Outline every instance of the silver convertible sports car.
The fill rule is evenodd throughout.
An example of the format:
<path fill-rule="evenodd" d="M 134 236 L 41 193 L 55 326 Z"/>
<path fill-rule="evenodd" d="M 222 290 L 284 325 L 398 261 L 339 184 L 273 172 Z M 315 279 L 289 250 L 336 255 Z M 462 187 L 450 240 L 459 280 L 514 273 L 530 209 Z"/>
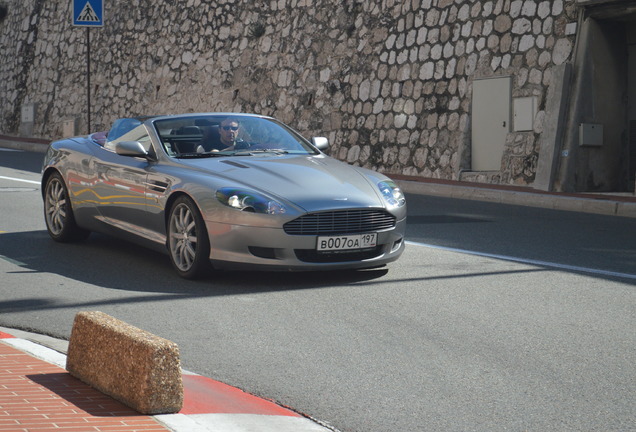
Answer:
<path fill-rule="evenodd" d="M 178 274 L 186 278 L 196 278 L 211 269 L 308 270 L 356 269 L 378 267 L 398 259 L 405 247 L 406 204 L 404 194 L 389 178 L 376 172 L 337 161 L 322 152 L 328 145 L 327 138 L 317 137 L 309 141 L 290 128 L 270 117 L 245 114 L 205 113 L 118 119 L 109 131 L 55 141 L 49 147 L 44 160 L 42 176 L 45 221 L 50 237 L 61 242 L 84 240 L 91 231 L 115 235 L 167 252 Z"/>

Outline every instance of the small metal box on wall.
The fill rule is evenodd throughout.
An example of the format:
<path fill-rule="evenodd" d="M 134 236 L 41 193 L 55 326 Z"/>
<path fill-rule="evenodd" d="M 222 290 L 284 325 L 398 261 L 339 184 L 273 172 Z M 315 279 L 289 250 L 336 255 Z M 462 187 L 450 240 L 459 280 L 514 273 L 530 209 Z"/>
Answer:
<path fill-rule="evenodd" d="M 36 112 L 36 103 L 25 103 L 21 108 L 21 120 L 19 130 L 19 134 L 22 136 L 33 136 L 34 127 Z"/>
<path fill-rule="evenodd" d="M 534 127 L 534 122 L 537 111 L 537 97 L 521 97 L 513 99 L 513 110 L 514 130 L 515 132 L 526 131 L 532 131 Z"/>
<path fill-rule="evenodd" d="M 579 146 L 603 146 L 603 124 L 580 123 L 579 128 Z"/>
<path fill-rule="evenodd" d="M 77 119 L 75 118 L 71 118 L 63 120 L 63 136 L 66 137 L 72 137 L 76 135 L 77 133 Z"/>

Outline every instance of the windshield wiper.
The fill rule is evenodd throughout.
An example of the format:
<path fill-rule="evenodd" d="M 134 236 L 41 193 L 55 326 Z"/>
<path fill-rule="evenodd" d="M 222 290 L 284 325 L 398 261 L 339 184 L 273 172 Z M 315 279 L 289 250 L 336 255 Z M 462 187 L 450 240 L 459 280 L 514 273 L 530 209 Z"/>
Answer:
<path fill-rule="evenodd" d="M 273 153 L 277 155 L 279 155 L 288 154 L 289 152 L 285 150 L 279 149 L 256 149 L 252 150 L 243 150 L 233 153 L 234 156 L 249 156 L 257 154 L 269 153 Z"/>
<path fill-rule="evenodd" d="M 177 158 L 204 158 L 211 157 L 228 156 L 228 153 L 212 152 L 199 153 L 197 152 L 193 152 L 191 153 L 181 153 L 175 156 Z"/>

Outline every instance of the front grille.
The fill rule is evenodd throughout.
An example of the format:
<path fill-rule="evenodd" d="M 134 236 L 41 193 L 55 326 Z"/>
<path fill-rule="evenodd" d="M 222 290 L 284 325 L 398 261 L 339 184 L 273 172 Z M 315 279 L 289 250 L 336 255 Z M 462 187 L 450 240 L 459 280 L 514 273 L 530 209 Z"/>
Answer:
<path fill-rule="evenodd" d="M 326 235 L 359 233 L 380 231 L 395 227 L 396 219 L 394 216 L 383 210 L 363 209 L 356 210 L 345 210 L 307 214 L 285 224 L 284 229 L 287 234 L 294 235 Z"/>

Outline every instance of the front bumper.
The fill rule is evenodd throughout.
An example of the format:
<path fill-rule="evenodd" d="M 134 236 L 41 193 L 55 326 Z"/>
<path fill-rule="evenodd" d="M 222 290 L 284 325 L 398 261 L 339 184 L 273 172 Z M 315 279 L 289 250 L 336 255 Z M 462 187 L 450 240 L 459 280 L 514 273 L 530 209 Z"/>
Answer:
<path fill-rule="evenodd" d="M 318 253 L 316 249 L 317 235 L 289 235 L 281 228 L 268 228 L 228 224 L 206 221 L 211 246 L 210 259 L 215 269 L 240 269 L 244 268 L 280 271 L 310 271 L 369 268 L 383 266 L 398 259 L 405 249 L 404 235 L 406 227 L 406 218 L 396 222 L 395 228 L 378 232 L 377 247 L 358 251 L 330 253 Z"/>

